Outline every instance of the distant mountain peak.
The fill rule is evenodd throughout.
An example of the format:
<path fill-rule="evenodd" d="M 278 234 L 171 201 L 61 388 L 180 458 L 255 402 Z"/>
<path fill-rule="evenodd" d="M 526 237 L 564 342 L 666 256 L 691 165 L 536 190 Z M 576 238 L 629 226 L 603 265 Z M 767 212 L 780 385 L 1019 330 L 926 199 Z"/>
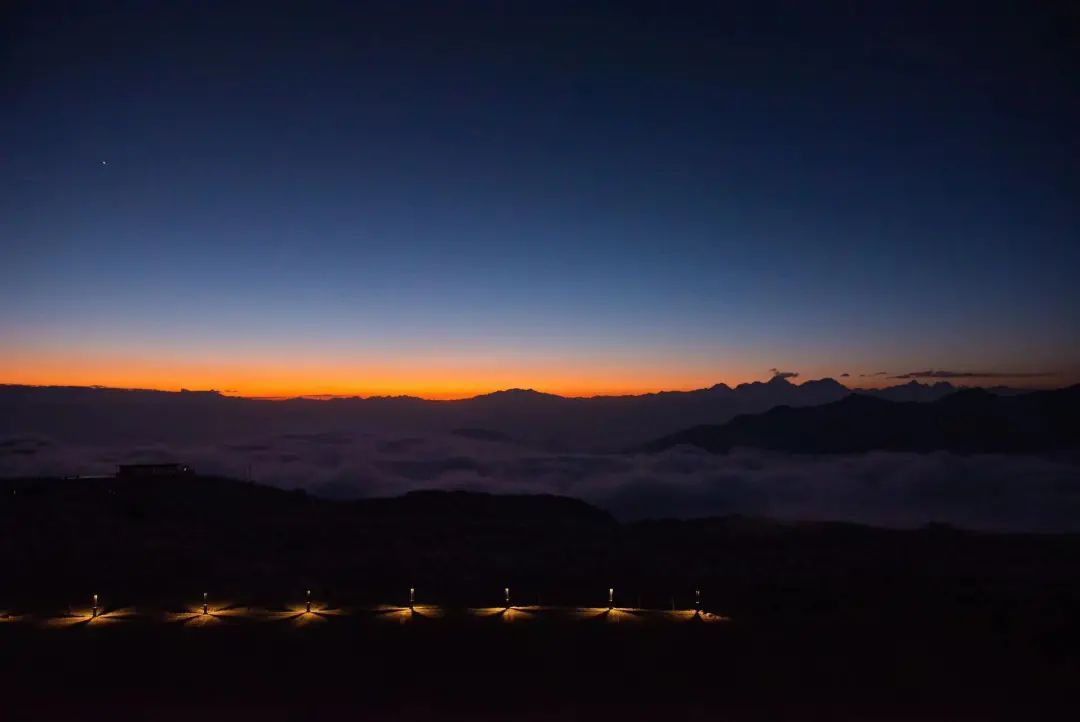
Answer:
<path fill-rule="evenodd" d="M 541 398 L 564 398 L 558 395 L 538 391 L 530 388 L 525 389 L 521 388 L 510 388 L 476 396 L 475 399 L 497 399 L 501 398 L 510 399 Z"/>
<path fill-rule="evenodd" d="M 803 387 L 817 387 L 821 388 L 826 387 L 830 387 L 847 389 L 847 387 L 831 377 L 825 377 L 821 379 L 807 381 L 800 385 Z"/>

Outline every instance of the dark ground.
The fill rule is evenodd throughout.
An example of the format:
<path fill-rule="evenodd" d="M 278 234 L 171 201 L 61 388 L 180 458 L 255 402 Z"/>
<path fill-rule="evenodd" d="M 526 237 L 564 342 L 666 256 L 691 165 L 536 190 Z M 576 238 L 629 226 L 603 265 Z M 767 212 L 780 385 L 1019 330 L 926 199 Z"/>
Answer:
<path fill-rule="evenodd" d="M 295 719 L 734 719 L 805 720 L 1076 719 L 1080 708 L 1080 536 L 988 535 L 938 528 L 899 532 L 842 524 L 789 524 L 741 518 L 622 525 L 576 501 L 548 498 L 431 494 L 356 503 L 329 502 L 226 480 L 182 477 L 174 480 L 12 481 L 0 483 L 0 596 L 16 619 L 0 624 L 0 670 L 6 719 L 290 720 Z M 468 614 L 467 607 L 497 605 L 508 583 L 518 604 L 603 605 L 610 584 L 621 606 L 689 607 L 699 586 L 708 610 L 731 618 L 713 625 L 671 615 L 539 614 L 510 623 Z M 270 609 L 300 602 L 308 586 L 317 602 L 345 612 L 307 623 L 270 613 L 229 616 L 207 625 L 168 614 L 197 606 L 200 593 Z M 360 607 L 403 603 L 412 584 L 420 602 L 440 606 L 439 617 L 372 614 Z M 84 612 L 95 591 L 115 621 L 87 623 L 63 615 Z"/>

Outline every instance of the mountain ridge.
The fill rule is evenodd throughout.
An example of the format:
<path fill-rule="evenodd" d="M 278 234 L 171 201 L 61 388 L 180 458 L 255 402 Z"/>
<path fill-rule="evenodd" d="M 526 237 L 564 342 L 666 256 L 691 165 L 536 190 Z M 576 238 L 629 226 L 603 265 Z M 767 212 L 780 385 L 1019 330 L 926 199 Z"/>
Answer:
<path fill-rule="evenodd" d="M 931 402 L 897 401 L 857 392 L 827 404 L 797 408 L 781 405 L 759 414 L 740 414 L 724 424 L 696 426 L 655 440 L 632 450 L 654 452 L 682 445 L 694 446 L 717 454 L 741 447 L 799 453 L 852 453 L 876 450 L 927 452 L 938 451 L 1001 453 L 1039 452 L 1080 448 L 1080 384 L 1061 389 L 1003 396 L 981 388 L 963 388 Z"/>
<path fill-rule="evenodd" d="M 395 400 L 453 404 L 480 399 L 513 397 L 522 398 L 548 398 L 574 400 L 645 398 L 664 395 L 681 395 L 707 393 L 726 393 L 764 389 L 777 389 L 838 388 L 848 392 L 874 395 L 899 392 L 908 389 L 934 390 L 942 394 L 966 388 L 985 388 L 999 394 L 1022 393 L 1038 389 L 1023 389 L 1004 386 L 985 387 L 973 386 L 956 386 L 945 380 L 926 384 L 914 380 L 890 386 L 876 387 L 849 387 L 831 377 L 807 380 L 797 384 L 780 375 L 765 381 L 755 381 L 740 383 L 733 387 L 723 382 L 695 389 L 664 389 L 636 394 L 599 394 L 588 396 L 563 395 L 530 388 L 511 387 L 460 398 L 444 399 L 423 397 L 411 394 L 375 394 L 367 396 L 356 394 L 306 394 L 283 396 L 249 396 L 228 394 L 217 389 L 181 389 L 175 390 L 135 387 L 118 387 L 99 385 L 39 384 L 0 383 L 0 396 L 7 394 L 28 394 L 37 392 L 56 393 L 65 392 L 82 396 L 97 394 L 117 395 L 124 394 L 138 394 L 168 397 L 235 399 L 249 401 L 378 401 Z"/>
<path fill-rule="evenodd" d="M 115 443 L 138 445 L 178 442 L 219 443 L 222 439 L 301 432 L 390 433 L 451 432 L 455 429 L 476 428 L 494 431 L 521 444 L 553 451 L 618 451 L 696 426 L 723 423 L 741 414 L 761 413 L 778 406 L 814 406 L 837 401 L 853 391 L 834 379 L 819 379 L 797 384 L 779 376 L 767 381 L 758 381 L 731 387 L 721 383 L 702 389 L 619 396 L 566 397 L 528 389 L 508 389 L 460 400 L 428 400 L 416 397 L 356 397 L 325 399 L 295 398 L 279 401 L 229 396 L 216 391 L 186 391 L 130 390 L 95 387 L 0 385 L 0 437 L 31 434 L 69 443 Z M 930 402 L 958 390 L 946 381 L 929 385 L 916 382 L 857 393 L 896 400 Z"/>

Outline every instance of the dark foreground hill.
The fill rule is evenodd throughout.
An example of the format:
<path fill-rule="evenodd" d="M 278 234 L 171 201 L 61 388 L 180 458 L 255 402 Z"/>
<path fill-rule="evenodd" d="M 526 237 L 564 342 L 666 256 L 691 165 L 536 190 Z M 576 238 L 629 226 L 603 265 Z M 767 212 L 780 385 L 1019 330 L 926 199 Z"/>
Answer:
<path fill-rule="evenodd" d="M 879 450 L 923 452 L 941 450 L 960 452 L 1024 453 L 1079 449 L 1080 445 L 1080 385 L 1064 389 L 1005 396 L 978 389 L 962 390 L 930 403 L 889 401 L 857 393 L 832 403 L 807 408 L 778 407 L 761 414 L 739 416 L 726 424 L 699 426 L 659 439 L 642 447 L 645 451 L 656 451 L 687 443 L 716 453 L 742 447 L 806 453 L 846 453 Z"/>
<path fill-rule="evenodd" d="M 694 588 L 703 589 L 711 606 L 741 616 L 777 611 L 800 614 L 817 607 L 950 603 L 976 589 L 1008 588 L 1022 597 L 1052 582 L 1076 590 L 1075 559 L 1080 558 L 1080 535 L 996 535 L 932 526 L 919 530 L 894 530 L 839 523 L 793 523 L 743 517 L 618 523 L 606 513 L 574 499 L 548 496 L 504 496 L 458 492 L 415 492 L 398 498 L 332 501 L 244 482 L 195 476 L 158 479 L 11 480 L 0 483 L 0 566 L 4 571 L 4 605 L 35 608 L 79 602 L 95 591 L 120 602 L 188 600 L 202 592 L 269 603 L 288 599 L 302 588 L 355 603 L 400 601 L 409 587 L 419 588 L 426 599 L 452 605 L 492 604 L 508 584 L 522 601 L 581 605 L 601 602 L 612 585 L 623 602 L 663 608 L 688 602 Z"/>
<path fill-rule="evenodd" d="M 0 481 L 0 563 L 4 611 L 40 617 L 86 607 L 91 593 L 99 593 L 105 608 L 191 609 L 202 595 L 272 608 L 295 604 L 309 588 L 321 607 L 404 603 L 411 585 L 421 602 L 447 608 L 501 604 L 504 586 L 511 586 L 517 604 L 603 606 L 610 586 L 620 607 L 691 607 L 694 589 L 701 589 L 708 609 L 731 617 L 724 625 L 610 625 L 602 613 L 589 622 L 504 624 L 500 616 L 465 624 L 460 616 L 363 625 L 353 615 L 327 616 L 312 624 L 224 622 L 207 627 L 139 621 L 45 629 L 17 620 L 0 625 L 0 677 L 5 681 L 4 708 L 15 719 L 266 719 L 831 719 L 1074 719 L 1074 681 L 1080 672 L 1079 576 L 1080 536 L 990 535 L 939 527 L 901 531 L 828 523 L 784 523 L 743 517 L 622 524 L 581 502 L 557 497 L 505 497 L 458 493 L 419 493 L 391 499 L 333 502 L 225 479 L 184 478 Z"/>

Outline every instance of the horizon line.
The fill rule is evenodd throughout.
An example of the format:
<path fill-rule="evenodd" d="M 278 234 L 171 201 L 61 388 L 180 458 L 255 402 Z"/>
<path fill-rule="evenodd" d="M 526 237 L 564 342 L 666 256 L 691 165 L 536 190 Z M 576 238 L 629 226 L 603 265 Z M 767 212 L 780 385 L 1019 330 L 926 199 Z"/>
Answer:
<path fill-rule="evenodd" d="M 811 383 L 831 381 L 853 391 L 870 391 L 913 384 L 929 387 L 943 383 L 958 389 L 1007 387 L 1033 391 L 1063 388 L 1072 384 L 1055 384 L 1010 387 L 1005 384 L 968 384 L 954 383 L 955 379 L 927 377 L 922 380 L 908 377 L 874 377 L 879 380 L 890 380 L 896 383 L 880 385 L 863 385 L 847 383 L 832 376 L 796 381 L 781 374 L 767 379 L 744 382 L 733 385 L 721 381 L 707 386 L 681 388 L 661 388 L 653 390 L 632 392 L 599 392 L 591 395 L 565 394 L 528 387 L 513 386 L 485 391 L 453 392 L 439 395 L 422 395 L 414 393 L 337 393 L 247 394 L 228 389 L 199 389 L 180 386 L 168 388 L 141 386 L 115 386 L 95 384 L 36 384 L 12 382 L 0 382 L 0 387 L 19 387 L 43 389 L 60 388 L 166 393 L 190 393 L 213 394 L 226 398 L 266 401 L 310 400 L 321 401 L 352 399 L 414 399 L 426 401 L 459 401 L 512 392 L 530 393 L 567 399 L 584 399 L 638 397 L 670 393 L 689 393 L 706 391 L 722 386 L 732 390 L 745 386 L 781 382 L 798 387 Z M 1018 374 L 1015 378 L 1024 378 L 1026 374 Z M 1003 378 L 995 375 L 986 378 Z"/>

